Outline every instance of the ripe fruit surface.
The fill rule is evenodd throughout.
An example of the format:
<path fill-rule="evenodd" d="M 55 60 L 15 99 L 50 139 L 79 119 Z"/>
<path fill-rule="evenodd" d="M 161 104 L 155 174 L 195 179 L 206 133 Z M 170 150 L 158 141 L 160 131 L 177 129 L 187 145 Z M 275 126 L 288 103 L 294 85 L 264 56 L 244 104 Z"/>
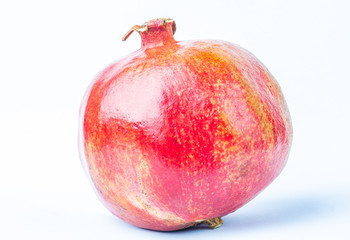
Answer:
<path fill-rule="evenodd" d="M 95 79 L 89 88 L 82 103 L 80 115 L 80 147 L 81 159 L 102 202 L 111 212 L 125 221 L 143 228 L 165 231 L 177 230 L 204 222 L 213 228 L 220 226 L 223 221 L 219 218 L 236 210 L 254 197 L 278 176 L 287 161 L 292 137 L 292 128 L 288 109 L 279 86 L 273 77 L 262 63 L 250 53 L 242 48 L 229 42 L 209 40 L 180 42 L 174 40 L 175 22 L 169 19 L 154 19 L 141 26 L 135 26 L 125 35 L 124 40 L 134 31 L 140 32 L 142 42 L 141 49 L 115 62 L 102 71 Z"/>

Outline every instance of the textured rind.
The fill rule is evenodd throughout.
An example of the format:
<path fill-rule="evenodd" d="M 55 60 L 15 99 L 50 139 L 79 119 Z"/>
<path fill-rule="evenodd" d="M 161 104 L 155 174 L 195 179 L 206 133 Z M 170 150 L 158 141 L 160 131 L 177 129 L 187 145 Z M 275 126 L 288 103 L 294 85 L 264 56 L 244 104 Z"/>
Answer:
<path fill-rule="evenodd" d="M 144 48 L 112 64 L 97 76 L 86 95 L 81 110 L 82 159 L 87 166 L 88 172 L 100 198 L 108 209 L 123 220 L 139 227 L 163 231 L 177 230 L 188 227 L 199 221 L 224 216 L 234 211 L 249 201 L 268 185 L 280 173 L 286 162 L 292 138 L 292 128 L 288 110 L 279 86 L 271 74 L 252 54 L 238 46 L 224 41 L 188 41 Z"/>

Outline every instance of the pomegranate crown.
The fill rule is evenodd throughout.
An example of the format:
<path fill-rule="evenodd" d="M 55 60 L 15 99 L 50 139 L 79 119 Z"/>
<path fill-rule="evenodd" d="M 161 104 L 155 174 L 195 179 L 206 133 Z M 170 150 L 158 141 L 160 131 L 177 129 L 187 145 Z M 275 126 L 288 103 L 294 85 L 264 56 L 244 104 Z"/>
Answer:
<path fill-rule="evenodd" d="M 137 31 L 139 33 L 147 32 L 147 33 L 151 30 L 156 29 L 154 30 L 159 29 L 163 28 L 163 29 L 167 28 L 167 26 L 171 25 L 172 34 L 174 35 L 176 31 L 176 25 L 174 20 L 169 18 L 155 18 L 157 19 L 153 19 L 147 22 L 142 25 L 137 25 L 133 26 L 122 38 L 122 41 L 124 41 L 135 31 Z"/>

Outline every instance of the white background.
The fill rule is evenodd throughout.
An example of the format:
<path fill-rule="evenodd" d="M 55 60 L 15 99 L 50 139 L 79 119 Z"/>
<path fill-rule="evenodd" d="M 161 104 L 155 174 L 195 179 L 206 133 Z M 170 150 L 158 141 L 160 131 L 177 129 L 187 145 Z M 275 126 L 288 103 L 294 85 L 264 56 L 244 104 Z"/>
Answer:
<path fill-rule="evenodd" d="M 0 1 L 0 235 L 0 239 L 170 239 L 182 237 L 189 239 L 350 239 L 350 125 L 350 65 L 350 6 L 349 1 L 309 1 L 305 0 L 283 1 L 203 1 L 133 1 Z M 172 17 L 177 23 L 176 40 L 205 39 L 221 39 L 236 43 L 254 53 L 269 69 L 280 83 L 291 112 L 294 129 L 294 139 L 288 164 L 280 176 L 259 196 L 236 212 L 223 218 L 226 223 L 217 230 L 197 229 L 166 233 L 143 230 L 124 223 L 106 210 L 94 194 L 80 164 L 77 147 L 78 111 L 83 94 L 95 74 L 114 60 L 138 49 L 140 45 L 139 35 L 134 34 L 125 42 L 121 42 L 122 35 L 132 26 L 157 17 Z"/>

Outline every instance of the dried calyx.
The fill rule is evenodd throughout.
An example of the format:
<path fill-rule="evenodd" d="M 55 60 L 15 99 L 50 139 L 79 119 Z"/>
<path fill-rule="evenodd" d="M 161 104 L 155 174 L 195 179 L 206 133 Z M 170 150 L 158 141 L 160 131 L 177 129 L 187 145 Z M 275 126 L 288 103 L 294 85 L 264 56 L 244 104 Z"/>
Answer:
<path fill-rule="evenodd" d="M 223 219 L 222 221 L 221 217 L 217 217 L 215 218 L 204 220 L 200 220 L 196 221 L 193 225 L 194 226 L 192 227 L 197 226 L 201 224 L 205 224 L 211 229 L 215 229 L 223 225 Z"/>

